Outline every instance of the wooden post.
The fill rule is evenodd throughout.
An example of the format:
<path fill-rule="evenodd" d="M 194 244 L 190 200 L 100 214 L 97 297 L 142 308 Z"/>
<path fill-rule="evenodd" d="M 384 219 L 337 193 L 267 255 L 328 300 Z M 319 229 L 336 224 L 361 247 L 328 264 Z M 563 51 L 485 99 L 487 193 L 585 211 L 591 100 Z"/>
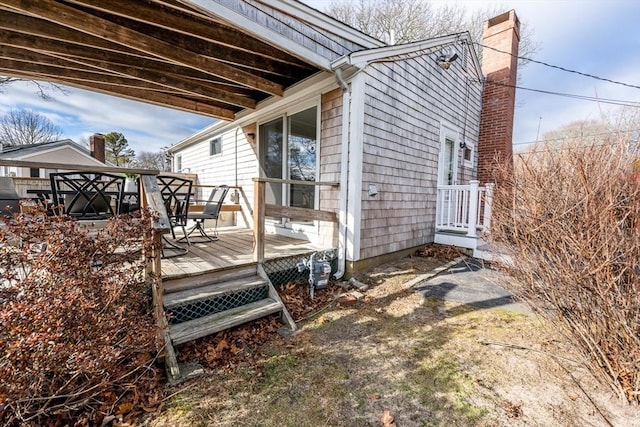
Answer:
<path fill-rule="evenodd" d="M 265 217 L 265 207 L 266 187 L 266 183 L 258 179 L 254 179 L 254 202 L 253 211 L 254 233 L 254 251 L 253 258 L 255 262 L 262 263 L 264 260 L 264 249 L 265 223 L 264 225 Z"/>
<path fill-rule="evenodd" d="M 483 217 L 483 228 L 485 232 L 489 233 L 491 224 L 492 207 L 494 184 L 491 183 L 486 184 L 485 199 Z"/>
<path fill-rule="evenodd" d="M 150 233 L 152 242 L 151 253 L 145 254 L 147 260 L 146 273 L 146 278 L 151 284 L 154 313 L 157 321 L 159 339 L 164 345 L 165 362 L 168 376 L 171 381 L 177 381 L 180 377 L 180 372 L 177 360 L 168 330 L 168 324 L 163 303 L 164 289 L 162 279 L 161 264 L 162 242 L 162 234 L 169 228 L 169 223 L 160 192 L 154 175 L 142 175 L 140 180 L 141 206 L 158 214 L 158 219 L 152 221 Z"/>
<path fill-rule="evenodd" d="M 478 195 L 479 181 L 475 180 L 471 180 L 469 184 L 469 199 L 468 220 L 468 224 L 467 235 L 470 237 L 477 237 L 476 231 L 478 210 L 478 203 L 479 199 Z"/>

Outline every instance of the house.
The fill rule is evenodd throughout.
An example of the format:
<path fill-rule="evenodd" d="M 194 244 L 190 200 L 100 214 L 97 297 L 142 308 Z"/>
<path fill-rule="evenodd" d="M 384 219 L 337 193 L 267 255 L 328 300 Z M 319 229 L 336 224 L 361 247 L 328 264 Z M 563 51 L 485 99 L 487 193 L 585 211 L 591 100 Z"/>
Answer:
<path fill-rule="evenodd" d="M 234 199 L 252 209 L 254 177 L 334 182 L 340 186 L 305 187 L 294 183 L 267 183 L 266 203 L 331 211 L 338 213 L 339 230 L 326 223 L 273 217 L 267 225 L 272 232 L 308 238 L 322 245 L 339 248 L 340 271 L 362 269 L 391 257 L 401 256 L 435 240 L 439 231 L 457 230 L 460 220 L 450 220 L 447 228 L 437 218 L 440 212 L 469 214 L 469 207 L 456 204 L 465 197 L 463 193 L 440 192 L 440 187 L 477 181 L 481 169 L 483 182 L 489 182 L 488 168 L 496 153 L 510 159 L 519 21 L 513 10 L 487 21 L 483 43 L 486 47 L 482 68 L 468 32 L 390 47 L 295 1 L 274 0 L 238 2 L 222 5 L 215 1 L 195 1 L 200 7 L 257 38 L 267 39 L 270 44 L 316 66 L 319 70 L 286 87 L 282 95 L 261 99 L 254 108 L 238 111 L 231 120 L 221 120 L 172 146 L 173 170 L 194 172 L 204 184 L 229 184 L 241 187 L 244 194 Z M 471 212 L 482 215 L 476 206 Z"/>
<path fill-rule="evenodd" d="M 491 217 L 478 201 L 490 199 L 487 188 L 481 197 L 478 179 L 496 153 L 509 158 L 519 24 L 513 10 L 488 21 L 483 44 L 488 47 L 481 67 L 468 32 L 402 45 L 388 46 L 295 0 L 202 0 L 115 2 L 41 0 L 37 2 L 11 1 L 12 7 L 0 9 L 4 30 L 0 37 L 7 73 L 20 78 L 41 78 L 91 90 L 204 114 L 223 120 L 172 146 L 173 171 L 196 174 L 202 185 L 230 184 L 239 190 L 232 199 L 243 206 L 247 222 L 256 221 L 244 248 L 253 245 L 253 258 L 241 254 L 236 265 L 225 258 L 232 245 L 205 245 L 191 250 L 189 255 L 208 255 L 167 275 L 159 251 L 153 251 L 148 271 L 160 339 L 165 343 L 165 359 L 172 379 L 180 377 L 173 346 L 279 311 L 292 330 L 296 327 L 270 280 L 264 260 L 264 217 L 271 213 L 267 226 L 275 233 L 308 238 L 321 245 L 338 249 L 338 276 L 407 253 L 427 243 L 457 238 L 466 227 L 465 240 L 476 241 L 476 222 Z M 157 215 L 150 234 L 156 242 L 171 225 L 152 171 L 132 171 L 141 175 L 144 200 Z M 277 271 L 299 271 L 297 264 Z M 283 244 L 272 246 L 281 258 Z M 230 301 L 219 311 L 218 300 Z M 299 214 L 311 207 L 315 215 Z"/>
<path fill-rule="evenodd" d="M 7 160 L 13 160 L 67 164 L 71 167 L 76 165 L 97 166 L 105 166 L 105 152 L 104 139 L 96 141 L 102 141 L 102 145 L 96 145 L 93 137 L 90 142 L 90 149 L 80 145 L 69 139 L 32 144 L 29 144 L 0 148 L 0 159 Z M 20 178 L 48 178 L 51 172 L 56 172 L 60 169 L 47 169 L 20 167 L 21 168 L 5 166 L 0 168 L 0 176 L 12 176 Z"/>

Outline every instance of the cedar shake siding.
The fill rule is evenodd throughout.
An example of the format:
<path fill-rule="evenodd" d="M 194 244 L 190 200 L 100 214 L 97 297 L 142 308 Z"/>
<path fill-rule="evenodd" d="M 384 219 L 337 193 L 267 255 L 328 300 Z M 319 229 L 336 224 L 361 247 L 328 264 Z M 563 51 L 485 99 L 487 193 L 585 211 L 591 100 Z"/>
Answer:
<path fill-rule="evenodd" d="M 437 66 L 435 59 L 441 48 L 435 48 L 419 56 L 407 59 L 397 58 L 373 64 L 366 68 L 361 216 L 360 220 L 361 234 L 359 259 L 365 259 L 399 251 L 433 242 L 435 229 L 436 192 L 440 143 L 440 126 L 447 123 L 469 142 L 477 147 L 482 86 L 469 64 L 465 64 L 462 50 L 468 47 L 457 43 L 449 48 L 455 48 L 461 58 L 446 71 Z M 458 150 L 458 183 L 463 184 L 467 178 L 473 177 L 473 167 L 467 168 L 462 160 L 462 150 Z M 378 194 L 372 197 L 367 194 L 370 183 L 377 187 Z"/>
<path fill-rule="evenodd" d="M 320 165 L 319 181 L 332 182 L 340 182 L 341 153 L 342 149 L 342 116 L 343 106 L 342 89 L 336 89 L 321 96 L 321 110 Z M 339 188 L 320 187 L 320 210 L 339 212 Z M 336 245 L 336 224 L 324 222 L 320 222 L 319 237 L 320 246 L 332 247 Z"/>

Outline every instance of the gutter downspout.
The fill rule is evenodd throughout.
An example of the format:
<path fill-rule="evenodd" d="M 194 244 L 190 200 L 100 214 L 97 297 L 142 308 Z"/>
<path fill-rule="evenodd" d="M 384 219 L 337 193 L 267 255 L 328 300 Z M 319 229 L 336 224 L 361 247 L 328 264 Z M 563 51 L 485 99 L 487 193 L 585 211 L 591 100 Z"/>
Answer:
<path fill-rule="evenodd" d="M 238 180 L 238 134 L 240 130 L 240 127 L 237 127 L 235 131 L 234 144 L 234 155 L 235 157 L 234 162 L 235 180 L 234 184 L 236 188 L 234 189 L 233 200 L 234 204 L 239 204 Z"/>
<path fill-rule="evenodd" d="M 340 178 L 339 211 L 338 222 L 339 226 L 338 243 L 338 269 L 333 276 L 337 281 L 344 276 L 346 268 L 346 251 L 347 217 L 348 177 L 349 147 L 349 134 L 351 87 L 344 81 L 341 68 L 335 68 L 335 74 L 337 82 L 343 90 L 342 107 L 342 140 Z"/>

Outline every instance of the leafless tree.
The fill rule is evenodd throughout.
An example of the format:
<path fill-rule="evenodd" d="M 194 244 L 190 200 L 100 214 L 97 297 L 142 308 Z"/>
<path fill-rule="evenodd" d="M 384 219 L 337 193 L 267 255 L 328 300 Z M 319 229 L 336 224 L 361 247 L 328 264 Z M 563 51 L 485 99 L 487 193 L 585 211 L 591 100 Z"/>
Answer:
<path fill-rule="evenodd" d="M 2 93 L 7 86 L 15 82 L 23 81 L 31 84 L 36 87 L 36 92 L 41 98 L 45 100 L 49 100 L 53 98 L 52 93 L 58 92 L 63 94 L 67 93 L 65 88 L 61 85 L 51 82 L 43 82 L 35 80 L 30 80 L 7 76 L 0 76 L 0 93 Z"/>
<path fill-rule="evenodd" d="M 137 167 L 147 169 L 156 169 L 162 171 L 166 170 L 166 156 L 165 152 L 161 150 L 156 152 L 143 151 L 139 152 L 135 159 L 133 163 Z"/>
<path fill-rule="evenodd" d="M 26 109 L 13 109 L 0 118 L 0 142 L 7 146 L 12 146 L 39 143 L 53 141 L 60 139 L 63 134 L 62 129 L 51 121 L 45 116 L 37 112 Z"/>
<path fill-rule="evenodd" d="M 604 145 L 613 143 L 624 146 L 628 149 L 637 149 L 640 142 L 640 113 L 636 108 L 624 107 L 622 108 L 601 112 L 601 119 L 575 121 L 562 126 L 557 129 L 544 133 L 543 137 L 541 142 L 555 149 L 560 149 L 571 144 L 576 144 L 585 146 L 592 145 Z"/>
<path fill-rule="evenodd" d="M 465 8 L 457 4 L 437 4 L 423 0 L 360 0 L 356 2 L 349 0 L 335 0 L 324 10 L 327 14 L 363 32 L 389 44 L 398 44 L 411 42 L 464 31 L 469 31 L 476 44 L 477 51 L 481 53 L 481 44 L 484 22 L 488 19 L 505 11 L 489 7 L 470 14 Z M 520 57 L 530 57 L 538 51 L 539 45 L 534 41 L 533 32 L 525 22 L 521 21 Z"/>

